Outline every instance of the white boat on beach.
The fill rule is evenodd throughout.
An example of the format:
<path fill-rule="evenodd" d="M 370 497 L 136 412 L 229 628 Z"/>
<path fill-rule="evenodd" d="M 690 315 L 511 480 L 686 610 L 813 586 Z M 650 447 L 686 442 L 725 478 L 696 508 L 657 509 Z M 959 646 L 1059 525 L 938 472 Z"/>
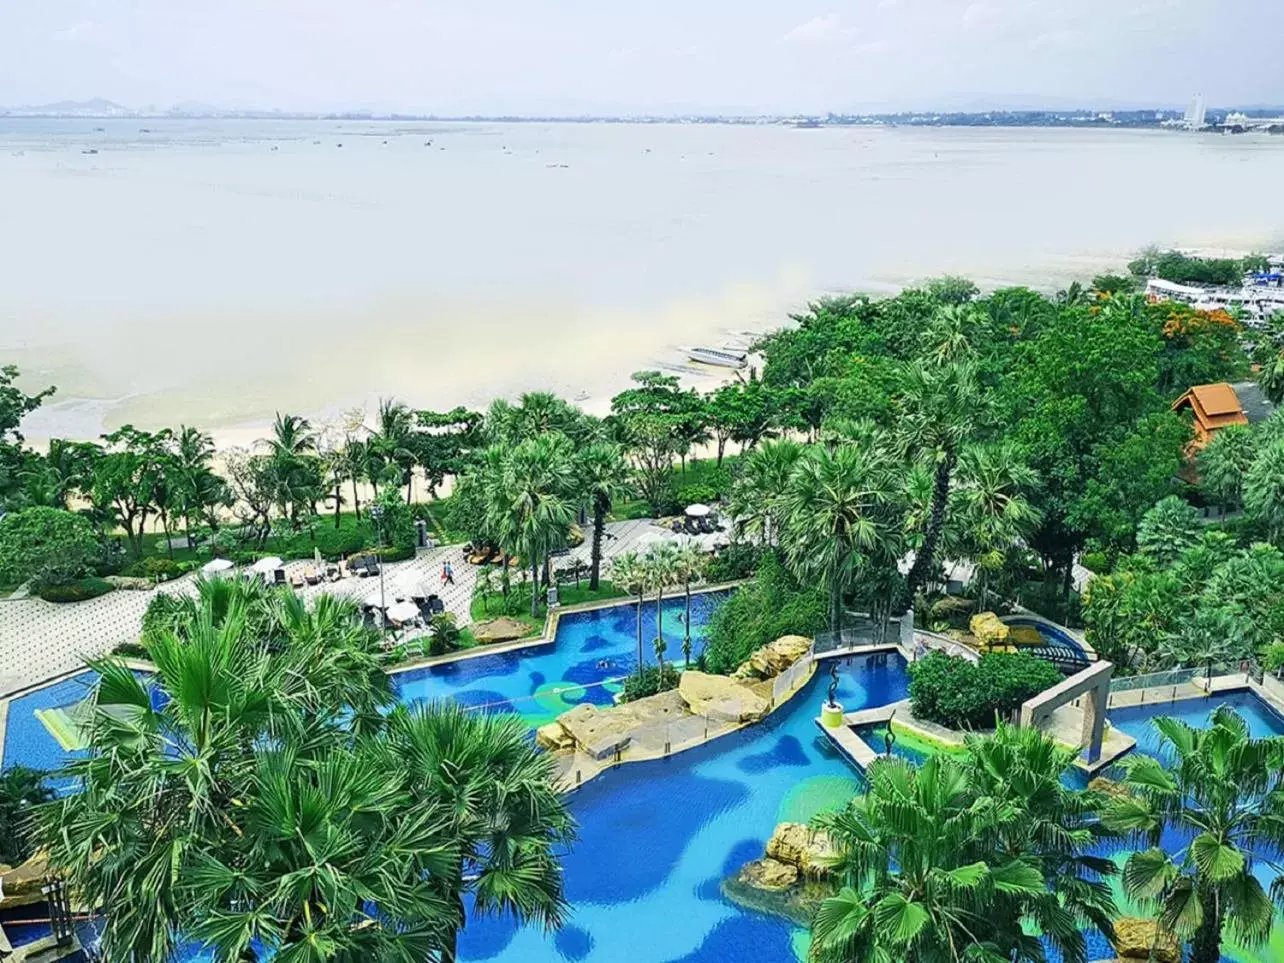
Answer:
<path fill-rule="evenodd" d="M 679 348 L 693 361 L 708 365 L 737 369 L 743 368 L 747 364 L 748 351 L 724 345 L 718 348 L 699 346 L 683 346 Z"/>

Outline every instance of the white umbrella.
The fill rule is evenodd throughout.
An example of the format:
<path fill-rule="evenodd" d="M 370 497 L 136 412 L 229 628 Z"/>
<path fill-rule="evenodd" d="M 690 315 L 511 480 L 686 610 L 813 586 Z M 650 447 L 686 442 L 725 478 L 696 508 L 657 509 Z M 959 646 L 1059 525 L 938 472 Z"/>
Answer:
<path fill-rule="evenodd" d="M 382 609 L 386 603 L 385 598 L 379 591 L 376 591 L 364 599 L 364 605 L 378 609 Z"/>
<path fill-rule="evenodd" d="M 387 610 L 387 616 L 390 620 L 401 623 L 413 620 L 419 616 L 419 610 L 417 606 L 410 602 L 400 602 L 390 606 Z"/>
<path fill-rule="evenodd" d="M 695 518 L 706 517 L 711 513 L 711 508 L 707 505 L 699 503 L 688 505 L 685 511 L 687 516 Z"/>
<path fill-rule="evenodd" d="M 672 533 L 654 530 L 645 533 L 638 538 L 637 544 L 644 546 L 668 542 L 672 540 Z"/>
<path fill-rule="evenodd" d="M 261 559 L 253 564 L 250 571 L 263 574 L 271 572 L 283 566 L 282 558 L 273 556 Z"/>
<path fill-rule="evenodd" d="M 221 558 L 216 558 L 202 566 L 202 573 L 210 575 L 221 573 L 234 568 L 234 563 L 227 559 Z"/>

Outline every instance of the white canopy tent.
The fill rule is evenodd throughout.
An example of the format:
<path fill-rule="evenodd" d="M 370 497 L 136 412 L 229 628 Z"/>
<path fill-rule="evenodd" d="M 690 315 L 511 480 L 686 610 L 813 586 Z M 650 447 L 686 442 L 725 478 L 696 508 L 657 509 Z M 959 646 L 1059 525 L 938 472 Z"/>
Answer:
<path fill-rule="evenodd" d="M 259 560 L 252 565 L 250 570 L 256 573 L 265 574 L 272 572 L 282 567 L 284 563 L 280 557 L 270 556 Z"/>
<path fill-rule="evenodd" d="M 419 616 L 419 608 L 412 602 L 403 601 L 394 604 L 387 609 L 387 618 L 395 622 L 404 623 L 413 620 Z"/>
<path fill-rule="evenodd" d="M 226 572 L 236 567 L 230 560 L 222 558 L 216 558 L 202 566 L 201 570 L 203 574 L 210 575 L 214 575 Z"/>

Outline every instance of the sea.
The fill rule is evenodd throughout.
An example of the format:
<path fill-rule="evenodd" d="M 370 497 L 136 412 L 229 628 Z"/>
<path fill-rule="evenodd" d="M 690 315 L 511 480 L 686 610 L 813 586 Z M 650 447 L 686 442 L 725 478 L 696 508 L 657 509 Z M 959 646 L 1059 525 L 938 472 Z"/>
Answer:
<path fill-rule="evenodd" d="M 1122 130 L 740 126 L 713 124 L 466 123 L 261 120 L 49 120 L 0 118 L 0 361 L 20 365 L 26 386 L 58 385 L 58 394 L 23 425 L 29 438 L 90 437 L 117 426 L 201 425 L 229 444 L 253 437 L 280 410 L 331 423 L 392 396 L 418 407 L 484 406 L 494 397 L 549 389 L 599 411 L 635 370 L 682 362 L 681 348 L 773 329 L 821 294 L 858 291 L 880 294 L 937 274 L 967 274 L 985 288 L 1024 283 L 1047 291 L 1124 263 L 1146 244 L 1246 251 L 1284 248 L 1284 193 L 1274 189 L 1284 165 L 1284 138 Z"/>

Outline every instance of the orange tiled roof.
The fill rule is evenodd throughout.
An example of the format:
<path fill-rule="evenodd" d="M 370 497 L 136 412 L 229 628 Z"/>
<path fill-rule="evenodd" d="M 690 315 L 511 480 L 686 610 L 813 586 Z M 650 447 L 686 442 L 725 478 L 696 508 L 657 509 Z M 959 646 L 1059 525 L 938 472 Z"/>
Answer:
<path fill-rule="evenodd" d="M 1173 411 L 1188 406 L 1193 410 L 1198 426 L 1207 434 L 1224 427 L 1237 424 L 1246 425 L 1248 421 L 1233 387 L 1226 383 L 1193 386 L 1172 404 Z"/>

